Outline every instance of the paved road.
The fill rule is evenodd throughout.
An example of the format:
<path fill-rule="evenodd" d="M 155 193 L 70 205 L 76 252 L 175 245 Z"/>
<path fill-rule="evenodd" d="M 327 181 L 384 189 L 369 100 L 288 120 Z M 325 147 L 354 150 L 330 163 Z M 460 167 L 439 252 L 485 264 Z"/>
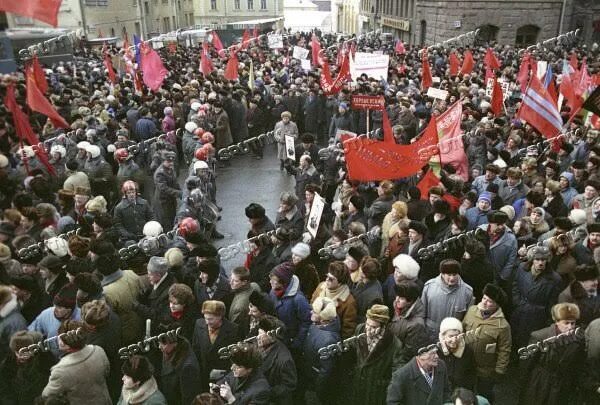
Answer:
<path fill-rule="evenodd" d="M 276 157 L 276 145 L 267 145 L 265 149 L 264 158 L 258 161 L 249 155 L 235 157 L 230 161 L 231 165 L 217 170 L 217 202 L 223 209 L 217 228 L 226 238 L 214 241 L 215 246 L 219 248 L 245 239 L 250 226 L 244 212 L 245 207 L 252 202 L 258 203 L 265 207 L 267 215 L 271 220 L 275 221 L 279 195 L 283 191 L 294 191 L 295 180 L 286 173 L 279 170 L 279 163 Z M 234 267 L 243 264 L 245 256 L 241 254 L 223 263 L 228 272 Z"/>

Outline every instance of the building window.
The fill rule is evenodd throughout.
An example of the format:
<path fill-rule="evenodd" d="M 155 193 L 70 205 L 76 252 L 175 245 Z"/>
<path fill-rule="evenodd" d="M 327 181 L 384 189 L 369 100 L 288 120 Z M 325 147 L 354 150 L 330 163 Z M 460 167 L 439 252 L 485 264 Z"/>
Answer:
<path fill-rule="evenodd" d="M 267 0 L 261 0 L 261 10 L 266 10 L 267 8 Z"/>
<path fill-rule="evenodd" d="M 108 6 L 108 0 L 85 0 L 85 5 L 90 6 Z"/>
<path fill-rule="evenodd" d="M 236 10 L 240 10 L 240 0 L 234 0 L 234 9 Z"/>
<path fill-rule="evenodd" d="M 253 10 L 253 0 L 248 0 L 247 5 L 248 3 L 248 10 Z"/>
<path fill-rule="evenodd" d="M 217 8 L 217 1 L 215 0 L 211 0 L 210 2 L 211 10 L 216 10 Z"/>

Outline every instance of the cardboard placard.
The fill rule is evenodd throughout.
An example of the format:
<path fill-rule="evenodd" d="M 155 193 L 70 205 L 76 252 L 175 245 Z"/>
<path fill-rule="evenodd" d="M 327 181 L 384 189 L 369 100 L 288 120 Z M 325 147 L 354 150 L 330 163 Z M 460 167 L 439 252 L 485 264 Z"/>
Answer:
<path fill-rule="evenodd" d="M 385 105 L 385 100 L 383 96 L 356 95 L 352 95 L 351 102 L 352 108 L 355 109 L 379 110 L 383 110 Z"/>
<path fill-rule="evenodd" d="M 448 96 L 448 91 L 436 88 L 430 87 L 429 87 L 427 92 L 427 96 L 430 97 L 442 100 L 446 100 Z"/>
<path fill-rule="evenodd" d="M 292 136 L 288 135 L 285 135 L 286 154 L 287 158 L 296 161 L 295 148 L 295 140 Z"/>
<path fill-rule="evenodd" d="M 311 234 L 313 238 L 316 238 L 317 231 L 319 226 L 322 215 L 324 208 L 325 203 L 325 199 L 317 193 L 315 193 L 314 199 L 312 204 L 307 223 L 307 231 Z"/>
<path fill-rule="evenodd" d="M 302 59 L 301 62 L 301 68 L 306 71 L 310 71 L 311 69 L 311 61 L 307 59 Z"/>
<path fill-rule="evenodd" d="M 293 49 L 293 54 L 292 56 L 293 58 L 303 60 L 307 58 L 309 54 L 309 50 L 298 46 L 294 46 Z"/>
<path fill-rule="evenodd" d="M 275 34 L 271 35 L 267 36 L 268 41 L 268 45 L 270 49 L 276 49 L 283 48 L 283 36 L 280 34 Z"/>
<path fill-rule="evenodd" d="M 351 58 L 351 67 L 350 67 L 352 79 L 355 80 L 365 73 L 369 77 L 379 80 L 382 79 L 387 80 L 388 75 L 389 55 L 380 55 L 369 53 L 357 52 L 353 60 Z"/>

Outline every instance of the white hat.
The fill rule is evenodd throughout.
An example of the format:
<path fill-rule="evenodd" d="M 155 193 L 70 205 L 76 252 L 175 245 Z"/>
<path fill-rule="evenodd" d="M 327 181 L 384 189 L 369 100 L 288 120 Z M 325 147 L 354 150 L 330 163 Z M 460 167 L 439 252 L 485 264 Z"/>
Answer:
<path fill-rule="evenodd" d="M 201 103 L 197 102 L 193 102 L 191 105 L 191 109 L 194 111 L 199 111 L 197 110 L 201 107 Z"/>
<path fill-rule="evenodd" d="M 85 148 L 86 152 L 90 153 L 91 157 L 94 158 L 98 157 L 100 154 L 100 148 L 96 145 L 90 145 Z"/>
<path fill-rule="evenodd" d="M 77 148 L 80 149 L 87 150 L 87 147 L 91 145 L 90 144 L 88 141 L 82 141 L 77 144 Z"/>
<path fill-rule="evenodd" d="M 176 83 L 175 83 L 171 86 L 173 89 L 182 90 L 182 86 L 180 84 Z"/>
<path fill-rule="evenodd" d="M 0 168 L 4 168 L 8 167 L 9 163 L 9 161 L 7 157 L 5 155 L 1 154 L 0 155 Z"/>
<path fill-rule="evenodd" d="M 46 248 L 53 254 L 58 257 L 65 257 L 68 253 L 68 242 L 64 239 L 57 237 L 53 237 L 45 241 Z"/>
<path fill-rule="evenodd" d="M 193 169 L 194 171 L 202 169 L 207 169 L 209 168 L 208 164 L 205 161 L 199 160 L 195 162 L 194 161 Z"/>
<path fill-rule="evenodd" d="M 454 330 L 459 332 L 460 333 L 464 332 L 463 331 L 463 327 L 461 321 L 453 317 L 448 317 L 444 319 L 443 319 L 440 325 L 440 335 L 442 335 L 446 332 L 450 330 Z"/>
<path fill-rule="evenodd" d="M 513 207 L 510 205 L 506 205 L 502 207 L 499 210 L 505 213 L 508 217 L 510 221 L 512 221 L 516 215 L 514 207 Z"/>
<path fill-rule="evenodd" d="M 321 320 L 326 321 L 330 321 L 336 318 L 337 314 L 335 302 L 331 298 L 323 297 L 317 297 L 312 304 L 312 312 L 319 316 Z"/>
<path fill-rule="evenodd" d="M 293 246 L 291 250 L 292 254 L 294 254 L 297 256 L 301 257 L 302 259 L 306 259 L 310 254 L 310 247 L 307 243 L 300 242 Z"/>
<path fill-rule="evenodd" d="M 568 217 L 576 226 L 578 226 L 586 223 L 587 219 L 587 215 L 585 210 L 581 209 L 572 209 Z"/>
<path fill-rule="evenodd" d="M 410 280 L 415 279 L 418 277 L 420 269 L 420 265 L 410 256 L 406 254 L 398 254 L 393 260 L 393 264 L 394 268 L 398 270 L 405 278 Z"/>
<path fill-rule="evenodd" d="M 50 150 L 51 154 L 54 153 L 59 153 L 62 159 L 63 158 L 66 156 L 66 150 L 64 146 L 60 145 L 53 145 Z"/>
<path fill-rule="evenodd" d="M 184 127 L 187 132 L 192 133 L 197 129 L 197 124 L 193 122 L 189 121 L 191 122 L 187 122 Z"/>
<path fill-rule="evenodd" d="M 163 233 L 163 228 L 161 224 L 159 222 L 155 221 L 149 221 L 144 225 L 143 230 L 143 234 L 148 237 L 157 236 Z"/>
<path fill-rule="evenodd" d="M 35 152 L 31 146 L 27 145 L 26 145 L 21 148 L 18 149 L 18 155 L 20 158 L 24 155 L 29 158 L 31 158 L 35 156 Z"/>

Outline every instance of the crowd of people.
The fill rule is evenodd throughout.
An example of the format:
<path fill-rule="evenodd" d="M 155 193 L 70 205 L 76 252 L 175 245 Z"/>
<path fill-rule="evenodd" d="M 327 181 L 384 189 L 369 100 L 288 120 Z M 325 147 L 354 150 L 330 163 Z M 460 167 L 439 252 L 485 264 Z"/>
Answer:
<path fill-rule="evenodd" d="M 512 46 L 492 45 L 502 66 L 496 73 L 511 85 L 502 115 L 494 116 L 486 90 L 484 59 L 487 47 L 470 46 L 477 65 L 471 74 L 449 75 L 449 49 L 430 49 L 429 58 L 439 88 L 448 91 L 448 100 L 430 99 L 421 88 L 421 59 L 418 46 L 397 53 L 394 44 L 375 36 L 350 38 L 358 51 L 390 54 L 388 80 L 364 76 L 345 84 L 339 94 L 326 95 L 320 86 L 319 70 L 305 71 L 291 55 L 292 46 L 308 47 L 314 34 L 333 62 L 336 51 L 348 50 L 335 35 L 316 33 L 286 34 L 283 49 L 271 50 L 263 36 L 238 52 L 239 79 L 224 79 L 225 57 L 211 48 L 214 72 L 200 74 L 198 48 L 163 48 L 160 55 L 170 73 L 157 93 L 140 88 L 129 72 L 118 72 L 117 84 L 111 84 L 100 54 L 85 48 L 77 49 L 74 61 L 44 67 L 49 86 L 47 96 L 71 129 L 55 128 L 47 117 L 28 110 L 23 73 L 3 76 L 0 87 L 3 96 L 11 85 L 41 144 L 27 145 L 4 105 L 0 112 L 0 403 L 10 405 L 55 404 L 328 404 L 597 404 L 600 400 L 600 296 L 598 292 L 600 249 L 600 145 L 594 121 L 576 116 L 565 104 L 560 111 L 567 126 L 562 142 L 547 144 L 533 126 L 514 118 L 522 98 L 517 80 L 521 52 Z M 413 143 L 429 122 L 456 101 L 463 103 L 462 127 L 469 179 L 461 178 L 453 165 L 442 165 L 439 184 L 423 190 L 417 187 L 428 168 L 407 178 L 362 183 L 349 178 L 339 131 L 363 133 L 383 127 L 383 111 L 350 109 L 353 94 L 382 95 L 397 144 Z M 277 212 L 269 213 L 243 189 L 248 230 L 244 265 L 231 268 L 218 252 L 220 205 L 217 176 L 231 164 L 217 151 L 273 130 L 278 153 L 272 164 L 295 180 L 295 188 L 272 197 L 279 200 Z M 548 62 L 553 80 L 560 80 L 565 61 L 586 64 L 591 75 L 600 73 L 600 50 L 597 45 L 563 44 L 532 51 L 532 57 Z M 323 197 L 325 206 L 314 237 L 309 233 L 308 218 L 315 201 Z M 262 160 L 265 142 L 251 142 L 247 152 Z M 295 151 L 287 151 L 286 136 L 296 139 Z M 118 58 L 124 50 L 109 49 Z"/>

